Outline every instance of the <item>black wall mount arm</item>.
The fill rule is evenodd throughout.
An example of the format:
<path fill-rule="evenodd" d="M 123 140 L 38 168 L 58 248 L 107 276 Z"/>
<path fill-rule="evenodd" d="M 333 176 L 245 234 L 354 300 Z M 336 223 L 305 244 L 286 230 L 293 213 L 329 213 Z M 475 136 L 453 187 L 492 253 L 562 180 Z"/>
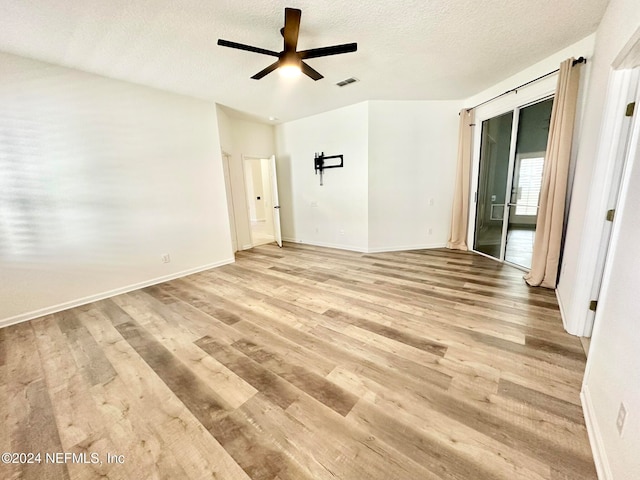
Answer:
<path fill-rule="evenodd" d="M 316 151 L 314 159 L 314 169 L 316 174 L 320 173 L 320 185 L 323 186 L 323 172 L 325 169 L 336 168 L 340 168 L 344 166 L 344 161 L 342 153 L 339 155 L 325 156 L 323 151 L 319 155 Z M 325 165 L 325 160 L 340 159 L 339 163 L 333 163 L 333 162 L 329 165 Z"/>

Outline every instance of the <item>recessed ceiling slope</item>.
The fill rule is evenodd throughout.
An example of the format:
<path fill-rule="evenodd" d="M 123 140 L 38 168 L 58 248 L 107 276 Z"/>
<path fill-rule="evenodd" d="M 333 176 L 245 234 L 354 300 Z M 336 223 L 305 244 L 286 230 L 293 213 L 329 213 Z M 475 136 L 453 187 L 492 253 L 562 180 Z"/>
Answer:
<path fill-rule="evenodd" d="M 607 0 L 456 0 L 416 0 L 355 2 L 299 0 L 254 0 L 247 2 L 208 0 L 39 0 L 0 0 L 0 50 L 214 101 L 260 117 L 276 116 L 283 122 L 366 100 L 438 100 L 466 98 L 594 32 L 606 8 Z M 300 26 L 299 51 L 340 43 L 358 41 L 358 54 L 314 59 L 314 69 L 325 73 L 327 81 L 311 82 L 304 78 L 289 79 L 270 74 L 258 83 L 249 77 L 264 68 L 264 56 L 244 54 L 215 45 L 218 38 L 227 38 L 279 52 L 283 39 L 273 33 L 282 28 L 282 12 L 287 6 L 304 10 L 305 19 Z M 334 83 L 353 76 L 361 81 L 349 88 L 339 89 Z"/>

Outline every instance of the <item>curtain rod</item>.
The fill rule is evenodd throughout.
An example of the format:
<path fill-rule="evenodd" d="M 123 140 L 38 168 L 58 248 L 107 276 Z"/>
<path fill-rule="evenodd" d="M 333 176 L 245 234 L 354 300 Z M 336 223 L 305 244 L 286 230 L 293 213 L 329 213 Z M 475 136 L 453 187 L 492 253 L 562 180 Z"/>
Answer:
<path fill-rule="evenodd" d="M 503 96 L 511 93 L 516 91 L 521 88 L 535 82 L 554 74 L 558 72 L 559 68 L 555 70 L 540 76 L 536 78 L 518 86 L 511 89 L 505 92 L 495 96 L 472 107 L 465 109 L 468 112 L 483 105 Z M 586 58 L 581 56 L 577 59 L 573 61 L 572 66 L 583 63 L 587 62 Z"/>

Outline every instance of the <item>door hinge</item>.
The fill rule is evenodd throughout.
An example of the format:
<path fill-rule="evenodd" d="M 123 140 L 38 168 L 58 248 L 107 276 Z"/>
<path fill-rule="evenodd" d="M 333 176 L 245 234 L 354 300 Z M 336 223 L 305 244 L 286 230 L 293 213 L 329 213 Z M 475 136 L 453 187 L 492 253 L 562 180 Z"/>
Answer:
<path fill-rule="evenodd" d="M 606 216 L 606 220 L 610 222 L 613 222 L 615 214 L 615 209 L 610 209 L 609 211 L 608 209 Z"/>
<path fill-rule="evenodd" d="M 635 106 L 636 102 L 632 102 L 627 105 L 625 115 L 627 117 L 632 117 L 634 114 Z"/>
<path fill-rule="evenodd" d="M 589 310 L 595 312 L 597 308 L 597 304 L 598 304 L 597 300 L 591 300 L 589 304 Z"/>
<path fill-rule="evenodd" d="M 475 195 L 475 203 L 477 203 L 478 199 L 478 193 L 476 190 Z"/>

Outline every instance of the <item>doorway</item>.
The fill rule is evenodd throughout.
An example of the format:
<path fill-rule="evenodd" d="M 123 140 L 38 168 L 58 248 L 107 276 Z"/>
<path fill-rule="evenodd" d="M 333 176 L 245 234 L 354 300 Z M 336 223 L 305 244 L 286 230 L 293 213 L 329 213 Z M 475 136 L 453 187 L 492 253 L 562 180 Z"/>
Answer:
<path fill-rule="evenodd" d="M 553 101 L 552 96 L 482 121 L 480 155 L 473 249 L 478 252 L 526 270 L 530 269 L 531 265 L 543 168 Z"/>
<path fill-rule="evenodd" d="M 243 157 L 245 188 L 252 246 L 256 246 L 276 242 L 281 248 L 282 244 L 280 226 L 280 216 L 279 211 L 275 157 L 269 158 L 259 158 Z"/>

